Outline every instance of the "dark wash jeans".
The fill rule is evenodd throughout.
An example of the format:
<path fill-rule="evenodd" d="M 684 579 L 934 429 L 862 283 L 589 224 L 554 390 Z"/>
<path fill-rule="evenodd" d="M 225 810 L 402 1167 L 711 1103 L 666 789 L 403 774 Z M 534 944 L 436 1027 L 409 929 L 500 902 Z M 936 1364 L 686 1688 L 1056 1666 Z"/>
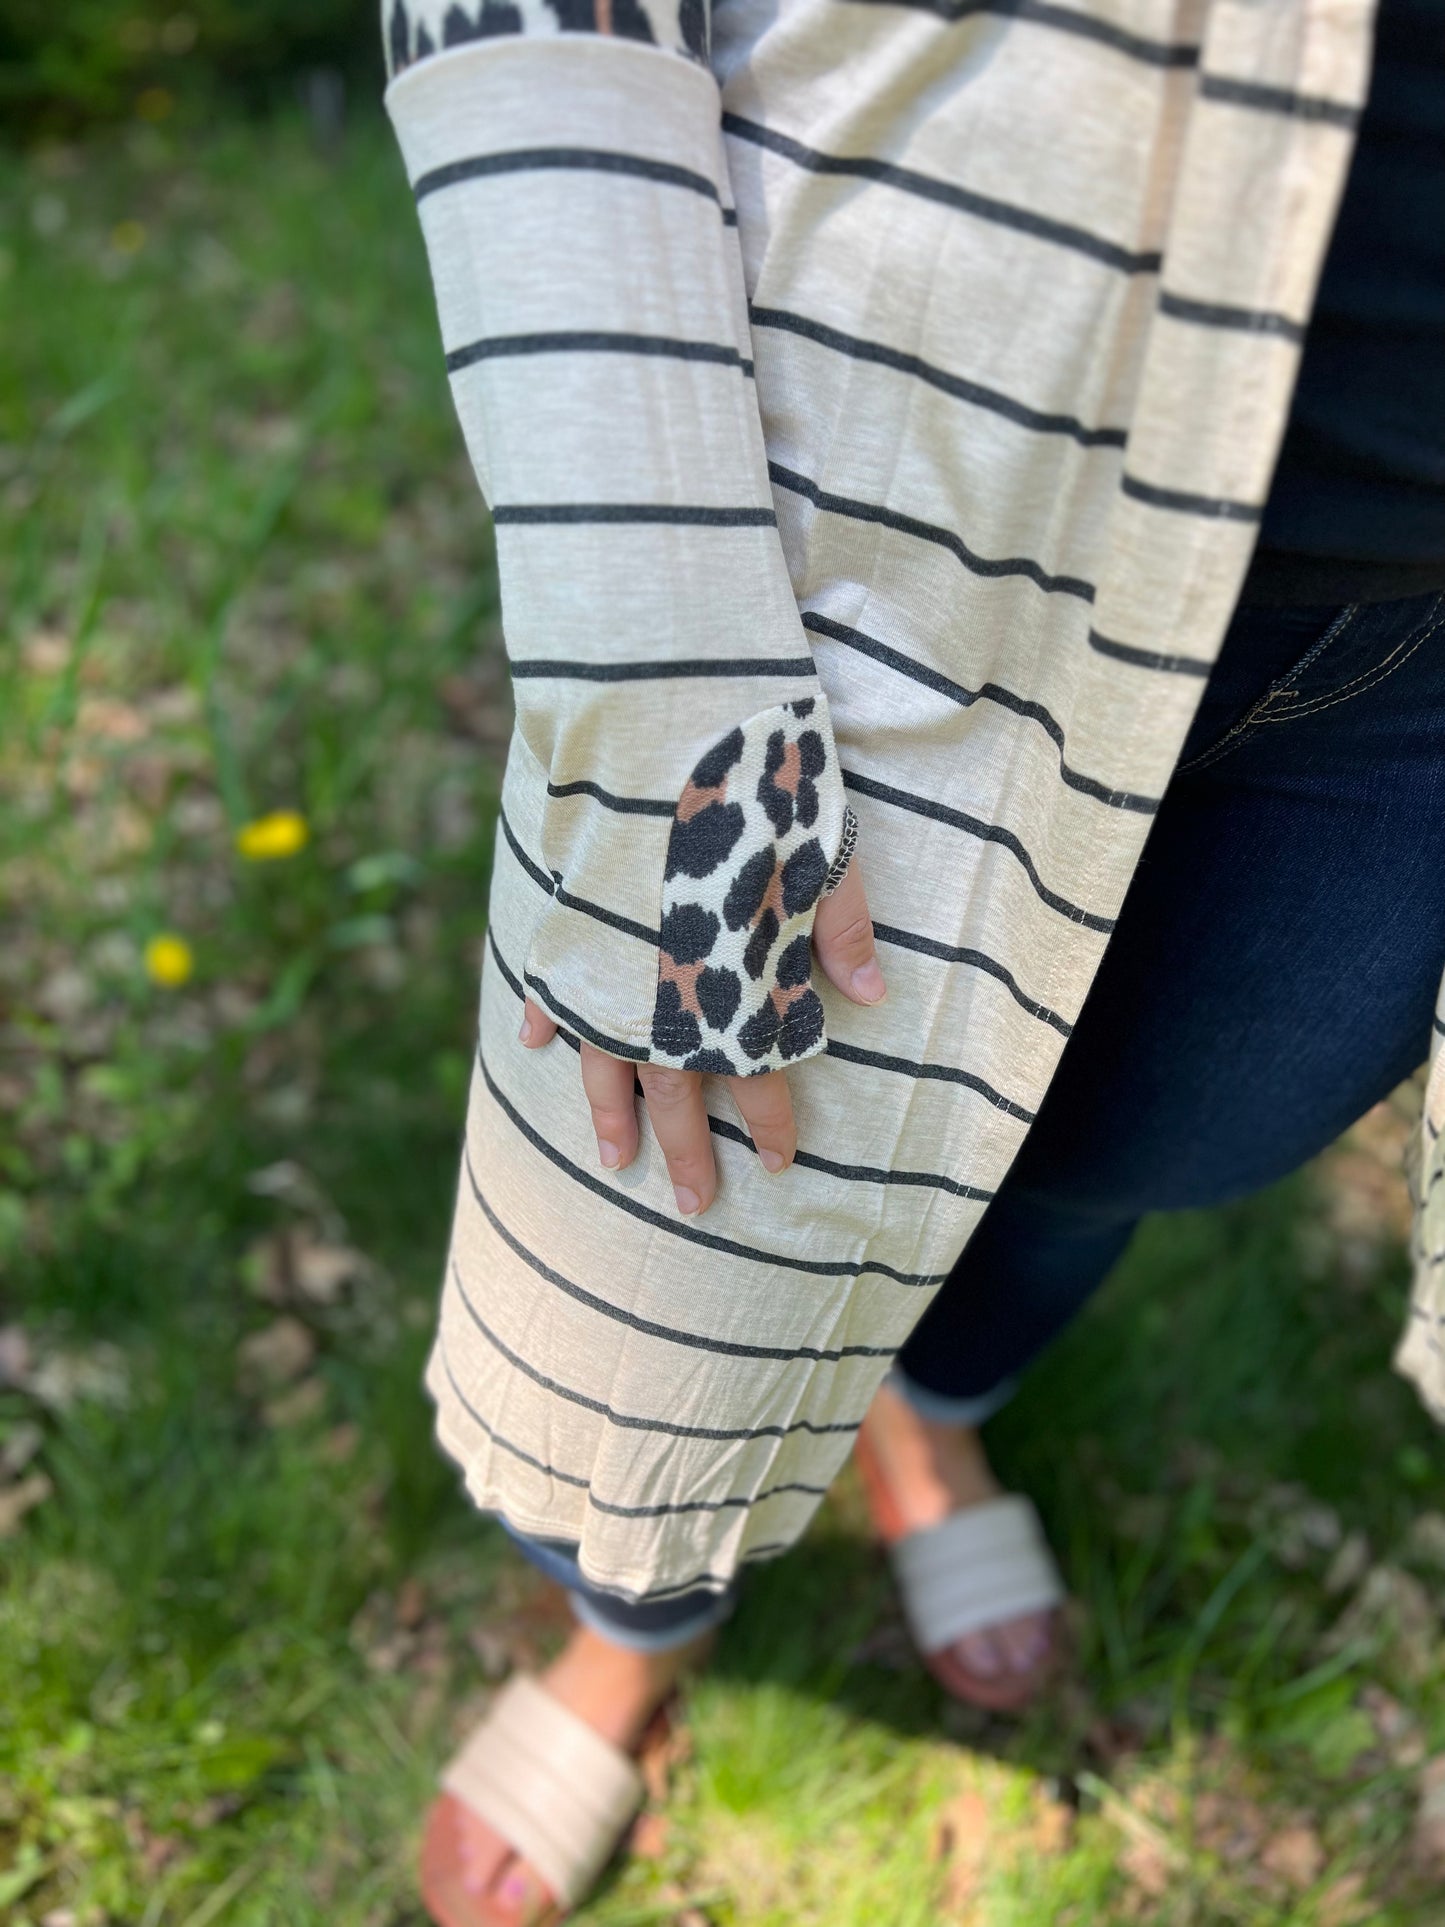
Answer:
<path fill-rule="evenodd" d="M 1312 1157 L 1425 1060 L 1445 943 L 1445 591 L 1399 601 L 1341 607 L 1241 608 L 1235 615 L 1100 969 L 1035 1123 L 971 1242 L 899 1354 L 900 1386 L 936 1400 L 989 1401 L 1063 1328 L 1104 1278 L 1145 1213 L 1210 1205 L 1268 1185 Z M 522 1544 L 531 1557 L 572 1590 L 582 1618 L 625 1643 L 666 1646 L 727 1610 L 707 1593 L 632 1605 L 583 1585 L 568 1547 Z"/>

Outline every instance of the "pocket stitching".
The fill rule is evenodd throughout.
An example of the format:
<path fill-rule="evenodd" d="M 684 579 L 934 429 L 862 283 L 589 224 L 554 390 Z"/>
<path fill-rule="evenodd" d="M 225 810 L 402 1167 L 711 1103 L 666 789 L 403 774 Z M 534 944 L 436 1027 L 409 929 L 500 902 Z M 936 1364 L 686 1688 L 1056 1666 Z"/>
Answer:
<path fill-rule="evenodd" d="M 1294 708 L 1272 718 L 1265 713 L 1276 697 L 1294 694 L 1285 685 L 1306 672 L 1326 649 L 1339 640 L 1355 620 L 1361 605 L 1351 604 L 1340 610 L 1321 635 L 1290 668 L 1263 692 L 1246 714 L 1212 746 L 1187 762 L 1176 765 L 1175 774 L 1191 773 L 1211 766 L 1251 737 L 1257 728 L 1271 721 L 1279 722 L 1304 712 Z"/>
<path fill-rule="evenodd" d="M 1413 641 L 1401 641 L 1384 661 L 1334 692 L 1290 711 L 1289 716 L 1263 720 L 1285 721 L 1291 718 L 1312 715 L 1362 694 L 1397 671 L 1445 621 L 1445 614 L 1440 614 L 1429 626 L 1417 635 Z"/>

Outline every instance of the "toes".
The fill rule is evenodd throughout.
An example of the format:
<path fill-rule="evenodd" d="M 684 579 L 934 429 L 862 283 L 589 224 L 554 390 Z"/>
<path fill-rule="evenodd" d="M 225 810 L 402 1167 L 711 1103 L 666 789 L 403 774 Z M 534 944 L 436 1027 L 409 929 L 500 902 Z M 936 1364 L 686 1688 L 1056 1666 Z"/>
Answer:
<path fill-rule="evenodd" d="M 994 1630 L 996 1642 L 1002 1652 L 1007 1670 L 1016 1675 L 1026 1675 L 1039 1669 L 1049 1656 L 1052 1643 L 1050 1621 L 1046 1614 L 1033 1612 Z"/>
<path fill-rule="evenodd" d="M 458 1869 L 462 1885 L 468 1893 L 479 1898 L 491 1889 L 506 1865 L 514 1858 L 512 1848 L 468 1808 L 458 1805 L 457 1845 Z"/>
<path fill-rule="evenodd" d="M 497 1919 L 511 1927 L 528 1927 L 542 1917 L 550 1905 L 551 1896 L 539 1878 L 529 1866 L 514 1856 L 505 1865 L 488 1898 Z"/>
<path fill-rule="evenodd" d="M 981 1679 L 992 1680 L 1001 1677 L 1006 1669 L 1005 1658 L 992 1631 L 980 1631 L 966 1636 L 957 1642 L 955 1650 L 961 1663 L 968 1672 Z"/>

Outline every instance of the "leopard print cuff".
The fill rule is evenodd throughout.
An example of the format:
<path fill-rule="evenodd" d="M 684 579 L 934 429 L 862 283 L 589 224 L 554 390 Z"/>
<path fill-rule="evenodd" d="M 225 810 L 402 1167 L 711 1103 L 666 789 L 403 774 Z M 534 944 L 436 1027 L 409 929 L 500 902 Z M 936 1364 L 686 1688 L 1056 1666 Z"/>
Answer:
<path fill-rule="evenodd" d="M 763 711 L 722 739 L 698 762 L 675 809 L 666 862 L 658 983 L 651 1039 L 655 1058 L 695 1070 L 727 1075 L 759 1073 L 812 1053 L 824 1044 L 823 1006 L 811 984 L 811 918 L 830 877 L 829 852 L 846 836 L 840 779 L 825 704 L 809 699 Z"/>
<path fill-rule="evenodd" d="M 501 35 L 539 37 L 568 33 L 590 33 L 641 42 L 668 50 L 705 65 L 709 46 L 709 0 L 464 0 L 383 0 L 384 35 L 389 78 L 394 78 L 407 67 L 450 47 Z"/>

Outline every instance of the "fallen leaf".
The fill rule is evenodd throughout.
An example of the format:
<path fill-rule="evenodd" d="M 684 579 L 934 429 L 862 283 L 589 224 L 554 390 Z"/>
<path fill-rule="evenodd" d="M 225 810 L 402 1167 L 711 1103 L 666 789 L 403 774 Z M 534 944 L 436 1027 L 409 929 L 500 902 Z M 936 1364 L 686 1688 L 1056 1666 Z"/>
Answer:
<path fill-rule="evenodd" d="M 360 1444 L 362 1435 L 360 1426 L 350 1421 L 346 1421 L 331 1428 L 322 1439 L 319 1448 L 321 1457 L 328 1463 L 338 1465 L 346 1462 L 352 1458 Z"/>
<path fill-rule="evenodd" d="M 1332 1882 L 1319 1898 L 1316 1916 L 1318 1927 L 1351 1927 L 1364 1919 L 1368 1904 L 1365 1899 L 1365 1877 L 1357 1872 L 1347 1874 Z"/>
<path fill-rule="evenodd" d="M 1324 1589 L 1328 1594 L 1337 1595 L 1351 1590 L 1360 1583 L 1369 1568 L 1371 1557 L 1371 1548 L 1368 1540 L 1362 1532 L 1354 1531 L 1348 1534 L 1340 1545 L 1324 1577 Z"/>
<path fill-rule="evenodd" d="M 1420 1563 L 1441 1570 L 1445 1570 L 1445 1513 L 1428 1511 L 1417 1516 L 1412 1523 L 1406 1542 L 1407 1553 Z"/>
<path fill-rule="evenodd" d="M 90 1401 L 116 1409 L 124 1407 L 129 1398 L 130 1378 L 127 1356 L 114 1344 L 98 1343 L 84 1350 L 59 1351 L 38 1356 L 22 1388 L 52 1410 L 63 1415 L 80 1402 Z"/>
<path fill-rule="evenodd" d="M 1033 1790 L 1034 1816 L 1030 1839 L 1033 1851 L 1042 1858 L 1057 1857 L 1069 1851 L 1073 1840 L 1075 1817 L 1073 1808 L 1066 1802 L 1051 1795 L 1037 1782 Z"/>
<path fill-rule="evenodd" d="M 68 666 L 72 652 L 70 640 L 62 633 L 54 629 L 41 628 L 31 633 L 22 646 L 22 658 L 26 669 L 38 676 L 58 675 Z"/>
<path fill-rule="evenodd" d="M 343 1245 L 328 1243 L 302 1229 L 292 1236 L 290 1254 L 291 1281 L 301 1296 L 317 1304 L 330 1307 L 339 1301 L 347 1285 L 360 1275 L 366 1263 L 361 1254 Z"/>
<path fill-rule="evenodd" d="M 1321 1644 L 1326 1652 L 1339 1651 L 1356 1642 L 1386 1647 L 1400 1672 L 1413 1683 L 1425 1679 L 1436 1665 L 1437 1618 L 1427 1591 L 1418 1579 L 1398 1567 L 1379 1565 L 1369 1571 L 1360 1589 Z"/>
<path fill-rule="evenodd" d="M 37 1473 L 12 1485 L 0 1487 L 0 1540 L 15 1533 L 28 1513 L 52 1495 L 53 1487 L 51 1480 L 43 1473 Z"/>
<path fill-rule="evenodd" d="M 22 1420 L 10 1429 L 0 1444 L 0 1480 L 10 1480 L 18 1477 L 35 1456 L 44 1442 L 44 1429 L 34 1421 Z"/>
<path fill-rule="evenodd" d="M 943 1905 L 949 1913 L 960 1913 L 968 1908 L 976 1894 L 993 1837 L 993 1822 L 988 1800 L 977 1789 L 968 1789 L 954 1796 L 942 1808 L 936 1818 L 930 1848 L 931 1857 L 944 1866 Z"/>
<path fill-rule="evenodd" d="M 304 1423 L 317 1417 L 325 1408 L 327 1397 L 327 1387 L 322 1379 L 314 1375 L 304 1379 L 263 1406 L 262 1415 L 266 1424 L 274 1428 L 284 1428 Z"/>
<path fill-rule="evenodd" d="M 512 1656 L 506 1641 L 490 1627 L 480 1626 L 472 1629 L 467 1636 L 469 1645 L 477 1659 L 484 1678 L 490 1681 L 501 1681 L 512 1671 Z"/>
<path fill-rule="evenodd" d="M 1152 1900 L 1164 1897 L 1169 1889 L 1173 1867 L 1172 1857 L 1159 1842 L 1142 1837 L 1129 1839 L 1120 1855 L 1119 1866 L 1130 1882 L 1147 1898 Z"/>
<path fill-rule="evenodd" d="M 293 1316 L 283 1315 L 264 1328 L 243 1340 L 237 1351 L 238 1380 L 243 1391 L 251 1392 L 285 1385 L 300 1377 L 310 1367 L 316 1352 L 316 1339 L 310 1329 Z"/>
<path fill-rule="evenodd" d="M 1425 1742 L 1415 1717 L 1393 1696 L 1378 1684 L 1369 1683 L 1359 1693 L 1359 1704 L 1368 1717 L 1393 1764 L 1399 1767 L 1419 1766 L 1425 1757 Z"/>
<path fill-rule="evenodd" d="M 1319 1878 L 1325 1863 L 1325 1853 L 1317 1832 L 1309 1824 L 1296 1824 L 1274 1834 L 1266 1843 L 1261 1855 L 1261 1864 L 1270 1872 L 1297 1889 L 1308 1888 Z"/>

